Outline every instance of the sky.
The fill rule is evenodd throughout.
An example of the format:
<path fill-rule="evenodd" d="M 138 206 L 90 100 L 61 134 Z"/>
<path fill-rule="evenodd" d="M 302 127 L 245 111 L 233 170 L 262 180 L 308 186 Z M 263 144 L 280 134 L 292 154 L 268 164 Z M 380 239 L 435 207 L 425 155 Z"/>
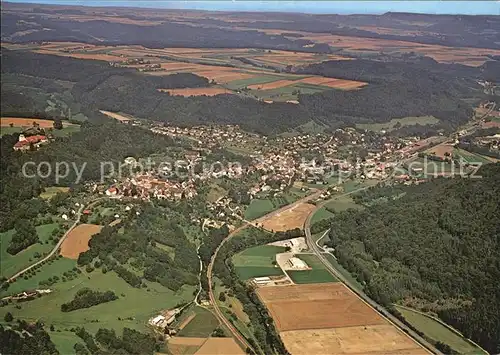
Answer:
<path fill-rule="evenodd" d="M 192 9 L 226 11 L 269 11 L 292 12 L 319 13 L 355 14 L 380 14 L 390 11 L 441 14 L 467 14 L 474 15 L 478 14 L 495 15 L 500 15 L 500 1 L 379 1 L 261 1 L 257 0 L 251 1 L 232 0 L 222 1 L 202 1 L 190 0 L 180 1 L 158 0 L 67 0 L 9 0 L 13 2 L 24 2 L 92 6 L 118 6 L 179 9 Z"/>

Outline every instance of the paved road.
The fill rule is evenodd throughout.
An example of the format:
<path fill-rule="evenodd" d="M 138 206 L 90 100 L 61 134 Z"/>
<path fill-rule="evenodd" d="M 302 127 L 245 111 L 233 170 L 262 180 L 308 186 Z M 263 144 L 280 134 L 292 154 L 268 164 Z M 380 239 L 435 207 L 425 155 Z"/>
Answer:
<path fill-rule="evenodd" d="M 434 346 L 421 337 L 395 317 L 370 298 L 363 292 L 350 283 L 350 281 L 345 278 L 344 275 L 334 268 L 325 257 L 321 250 L 313 239 L 310 229 L 311 220 L 314 213 L 316 211 L 329 201 L 325 201 L 317 206 L 318 207 L 309 214 L 304 224 L 304 229 L 307 242 L 310 248 L 321 261 L 330 273 L 338 279 L 352 291 L 358 297 L 396 327 L 415 340 L 425 349 L 433 353 L 443 355 Z M 355 193 L 356 192 L 367 189 L 369 187 L 365 187 L 337 196 L 337 198 Z"/>
<path fill-rule="evenodd" d="M 257 224 L 261 223 L 266 219 L 274 216 L 296 206 L 301 203 L 307 202 L 318 197 L 324 191 L 320 190 L 297 201 L 256 219 L 252 221 L 249 221 L 242 219 L 245 224 L 231 232 L 221 243 L 217 248 L 212 256 L 210 263 L 207 269 L 207 275 L 208 281 L 210 302 L 214 308 L 215 314 L 221 323 L 223 323 L 231 332 L 236 339 L 243 345 L 251 349 L 255 352 L 255 350 L 229 321 L 225 317 L 217 303 L 215 295 L 214 295 L 212 275 L 214 262 L 221 247 L 234 236 L 239 232 L 249 226 L 257 226 Z"/>
<path fill-rule="evenodd" d="M 103 198 L 100 198 L 93 201 L 87 205 L 81 205 L 79 209 L 76 213 L 76 220 L 61 238 L 52 250 L 48 255 L 27 267 L 10 277 L 7 281 L 11 282 L 15 279 L 31 269 L 47 260 L 55 254 L 62 244 L 71 231 L 77 226 L 80 221 L 81 215 L 83 210 L 91 208 L 95 203 Z"/>

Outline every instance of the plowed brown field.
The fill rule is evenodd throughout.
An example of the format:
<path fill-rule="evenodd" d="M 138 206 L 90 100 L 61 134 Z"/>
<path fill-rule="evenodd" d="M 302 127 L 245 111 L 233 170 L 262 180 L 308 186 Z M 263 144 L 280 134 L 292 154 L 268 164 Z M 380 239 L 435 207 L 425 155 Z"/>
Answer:
<path fill-rule="evenodd" d="M 361 354 L 380 355 L 406 355 L 429 354 L 426 351 L 408 337 L 393 326 L 389 324 L 384 324 L 380 325 L 375 325 L 348 327 L 329 329 L 317 329 L 281 332 L 280 335 L 288 351 L 292 354 L 308 354 L 312 355 L 335 354 L 344 354 L 355 355 Z"/>
<path fill-rule="evenodd" d="M 195 354 L 198 355 L 233 355 L 246 354 L 238 345 L 233 338 L 221 338 L 211 337 L 207 339 L 207 340 Z"/>
<path fill-rule="evenodd" d="M 60 252 L 62 256 L 71 259 L 78 259 L 79 254 L 89 249 L 88 243 L 92 236 L 100 232 L 103 227 L 99 225 L 87 224 L 80 224 L 71 231 L 62 244 Z"/>
<path fill-rule="evenodd" d="M 263 227 L 268 230 L 279 231 L 284 231 L 296 228 L 303 228 L 305 220 L 310 212 L 315 209 L 314 205 L 307 203 L 302 203 L 297 205 L 292 208 L 273 216 L 266 220 L 262 222 Z"/>
<path fill-rule="evenodd" d="M 12 123 L 14 127 L 30 127 L 34 124 L 32 123 L 35 122 L 42 128 L 52 128 L 53 126 L 54 121 L 50 120 L 41 119 L 33 118 L 27 118 L 7 117 L 1 117 L 0 120 L 0 125 L 3 127 L 11 126 L 9 125 Z"/>

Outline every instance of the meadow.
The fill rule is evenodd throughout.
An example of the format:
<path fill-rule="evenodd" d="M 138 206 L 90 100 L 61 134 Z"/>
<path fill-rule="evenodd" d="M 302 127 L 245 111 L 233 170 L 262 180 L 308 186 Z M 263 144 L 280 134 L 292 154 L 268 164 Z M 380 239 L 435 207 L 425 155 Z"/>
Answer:
<path fill-rule="evenodd" d="M 401 306 L 395 305 L 397 309 L 412 326 L 421 331 L 427 336 L 433 340 L 442 342 L 450 346 L 454 350 L 462 354 L 470 355 L 475 354 L 487 354 L 482 349 L 476 346 L 461 336 L 461 334 L 436 320 L 419 312 Z"/>
<path fill-rule="evenodd" d="M 38 259 L 37 256 L 41 256 L 42 254 L 47 253 L 55 246 L 50 242 L 49 238 L 54 230 L 59 227 L 57 223 L 53 223 L 35 227 L 41 243 L 36 243 L 14 255 L 7 253 L 7 249 L 15 232 L 13 229 L 6 232 L 0 233 L 0 273 L 2 277 L 9 277 Z"/>
<path fill-rule="evenodd" d="M 286 271 L 295 284 L 300 284 L 317 283 L 336 282 L 338 281 L 325 267 L 318 257 L 313 254 L 297 254 L 295 256 L 304 261 L 313 270 L 288 270 Z"/>
<path fill-rule="evenodd" d="M 245 250 L 233 256 L 232 259 L 236 272 L 240 278 L 240 279 L 245 280 L 255 277 L 268 276 L 276 276 L 283 275 L 282 269 L 272 263 L 276 261 L 276 254 L 285 252 L 286 248 L 277 246 L 264 245 L 260 246 L 254 247 Z"/>
<path fill-rule="evenodd" d="M 179 303 L 192 301 L 194 286 L 185 286 L 176 293 L 158 284 L 145 281 L 146 288 L 134 288 L 111 271 L 103 274 L 101 270 L 96 270 L 90 273 L 82 272 L 71 280 L 64 282 L 60 281 L 51 286 L 52 293 L 28 302 L 18 304 L 11 303 L 1 309 L 0 315 L 2 320 L 6 312 L 11 312 L 16 319 L 23 319 L 29 321 L 42 320 L 47 326 L 54 325 L 57 333 L 53 340 L 61 353 L 68 353 L 68 349 L 81 340 L 68 330 L 72 328 L 83 325 L 89 332 L 94 333 L 100 328 L 114 329 L 120 335 L 124 327 L 147 331 L 147 319 L 163 310 L 175 307 Z M 76 292 L 85 287 L 102 291 L 112 290 L 119 298 L 114 301 L 70 312 L 61 312 L 61 305 L 73 299 Z M 75 261 L 63 258 L 52 264 L 59 274 L 64 266 L 69 267 L 75 265 Z M 45 279 L 53 269 L 45 264 L 41 271 L 32 281 Z"/>
<path fill-rule="evenodd" d="M 384 123 L 357 124 L 356 123 L 356 128 L 359 128 L 379 132 L 383 130 L 387 131 L 391 131 L 395 129 L 399 126 L 400 127 L 410 126 L 419 124 L 420 125 L 431 125 L 435 124 L 439 122 L 439 120 L 432 116 L 422 116 L 418 117 L 407 117 L 396 119 L 392 119 L 388 122 Z"/>

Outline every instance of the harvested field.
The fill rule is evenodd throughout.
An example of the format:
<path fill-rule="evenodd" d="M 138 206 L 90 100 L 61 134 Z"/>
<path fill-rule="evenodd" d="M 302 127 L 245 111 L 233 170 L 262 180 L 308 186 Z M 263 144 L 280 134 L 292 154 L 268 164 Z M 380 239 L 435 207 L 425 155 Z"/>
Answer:
<path fill-rule="evenodd" d="M 310 284 L 260 288 L 256 290 L 259 296 L 267 306 L 275 322 L 277 329 L 281 332 L 291 330 L 314 329 L 383 324 L 387 322 L 341 283 L 322 283 L 320 284 Z"/>
<path fill-rule="evenodd" d="M 11 123 L 16 127 L 29 127 L 33 126 L 33 122 L 35 122 L 42 128 L 53 128 L 53 123 L 55 122 L 51 120 L 32 118 L 27 118 L 7 117 L 1 117 L 0 121 L 0 125 L 3 127 L 8 127 Z"/>
<path fill-rule="evenodd" d="M 314 210 L 315 206 L 311 204 L 307 203 L 301 203 L 285 211 L 275 215 L 267 219 L 262 222 L 263 227 L 268 230 L 279 231 L 284 231 L 296 228 L 302 229 L 305 221 L 310 212 Z"/>
<path fill-rule="evenodd" d="M 221 94 L 232 93 L 232 92 L 228 90 L 223 88 L 213 87 L 206 88 L 196 88 L 174 89 L 159 89 L 159 91 L 167 92 L 174 96 L 182 96 L 186 97 L 193 96 L 199 96 L 204 95 L 209 96 L 213 96 Z"/>
<path fill-rule="evenodd" d="M 280 335 L 288 351 L 292 354 L 360 354 L 380 355 L 392 354 L 397 355 L 402 354 L 406 355 L 427 354 L 429 353 L 413 341 L 406 335 L 390 324 L 347 327 L 329 329 L 318 329 L 291 331 L 281 332 Z"/>
<path fill-rule="evenodd" d="M 258 90 L 266 90 L 279 88 L 295 84 L 298 81 L 286 80 L 280 80 L 276 81 L 262 84 L 249 85 L 248 87 L 249 89 Z"/>
<path fill-rule="evenodd" d="M 190 355 L 196 353 L 203 343 L 208 339 L 204 338 L 190 338 L 178 337 L 174 337 L 168 340 L 168 349 L 172 355 Z"/>
<path fill-rule="evenodd" d="M 429 154 L 433 154 L 437 157 L 439 157 L 443 159 L 449 157 L 451 158 L 454 149 L 453 145 L 443 143 L 443 144 L 438 145 L 433 147 L 427 151 L 425 151 Z M 444 154 L 449 153 L 448 156 Z"/>
<path fill-rule="evenodd" d="M 121 114 L 103 110 L 100 110 L 101 113 L 117 120 L 123 122 L 127 122 L 131 120 L 133 120 L 132 119 Z"/>
<path fill-rule="evenodd" d="M 236 71 L 228 70 L 213 69 L 207 70 L 208 69 L 200 70 L 196 70 L 190 71 L 197 75 L 205 77 L 210 80 L 214 80 L 218 83 L 227 83 L 232 81 L 246 79 L 254 77 L 255 75 Z"/>
<path fill-rule="evenodd" d="M 190 63 L 180 63 L 174 62 L 170 63 L 162 63 L 160 67 L 168 71 L 177 70 L 182 70 L 192 68 L 196 66 Z"/>
<path fill-rule="evenodd" d="M 63 256 L 70 259 L 78 259 L 79 254 L 89 249 L 88 243 L 92 236 L 100 232 L 103 227 L 99 225 L 87 224 L 80 224 L 72 230 L 64 241 L 61 246 L 60 253 Z"/>
<path fill-rule="evenodd" d="M 233 338 L 221 338 L 209 337 L 206 341 L 201 347 L 195 354 L 200 355 L 216 355 L 220 354 L 223 355 L 227 355 L 246 354 L 238 345 Z"/>
<path fill-rule="evenodd" d="M 169 346 L 170 344 L 181 345 L 188 345 L 201 346 L 207 340 L 206 338 L 186 337 L 172 337 L 172 338 L 168 340 Z"/>

